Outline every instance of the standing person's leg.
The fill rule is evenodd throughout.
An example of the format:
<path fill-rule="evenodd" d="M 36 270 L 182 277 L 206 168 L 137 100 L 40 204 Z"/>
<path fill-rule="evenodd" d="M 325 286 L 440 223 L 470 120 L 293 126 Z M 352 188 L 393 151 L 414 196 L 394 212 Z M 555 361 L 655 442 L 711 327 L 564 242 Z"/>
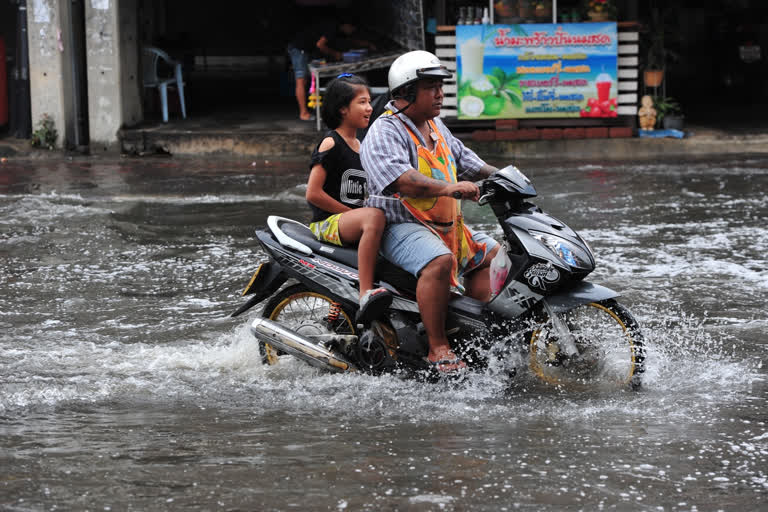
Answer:
<path fill-rule="evenodd" d="M 307 106 L 307 81 L 309 76 L 308 67 L 308 61 L 305 52 L 295 47 L 289 47 L 288 51 L 294 71 L 295 83 L 295 95 L 298 105 L 300 113 L 300 119 L 305 120 L 311 120 L 311 115 Z"/>
<path fill-rule="evenodd" d="M 300 113 L 300 119 L 305 120 L 311 120 L 311 114 L 308 109 L 307 104 L 307 78 L 296 78 L 295 82 L 296 82 L 295 94 Z"/>

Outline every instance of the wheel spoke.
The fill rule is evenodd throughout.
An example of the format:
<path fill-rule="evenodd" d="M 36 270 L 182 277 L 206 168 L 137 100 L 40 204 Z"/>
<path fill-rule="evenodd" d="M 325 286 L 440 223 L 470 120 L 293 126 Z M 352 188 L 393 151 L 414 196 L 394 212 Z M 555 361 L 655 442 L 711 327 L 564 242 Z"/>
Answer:
<path fill-rule="evenodd" d="M 551 322 L 547 322 L 532 334 L 530 342 L 530 361 L 533 372 L 541 379 L 552 384 L 575 386 L 590 386 L 608 384 L 624 385 L 630 382 L 637 369 L 638 359 L 636 355 L 642 345 L 640 340 L 634 338 L 633 332 L 614 310 L 609 307 L 596 303 L 590 303 L 568 312 L 563 319 L 573 337 L 577 354 L 568 354 L 563 351 L 558 343 L 558 332 L 552 328 Z M 624 310 L 618 305 L 613 303 L 614 308 L 620 313 Z"/>
<path fill-rule="evenodd" d="M 354 334 L 354 327 L 348 314 L 340 307 L 338 319 L 330 321 L 329 317 L 334 303 L 332 299 L 321 294 L 310 291 L 302 285 L 295 285 L 284 289 L 272 298 L 265 308 L 263 314 L 266 317 L 281 324 L 303 336 L 311 337 L 316 335 L 333 333 L 348 334 Z M 261 345 L 265 362 L 269 364 L 276 364 L 279 358 L 268 358 L 269 350 L 266 345 Z"/>

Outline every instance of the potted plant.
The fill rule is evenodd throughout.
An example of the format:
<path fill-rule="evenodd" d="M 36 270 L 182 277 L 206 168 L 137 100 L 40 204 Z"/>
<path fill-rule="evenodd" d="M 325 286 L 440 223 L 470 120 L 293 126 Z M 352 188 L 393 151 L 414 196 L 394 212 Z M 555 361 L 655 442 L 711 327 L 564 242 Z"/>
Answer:
<path fill-rule="evenodd" d="M 591 21 L 601 22 L 617 19 L 617 8 L 614 0 L 587 0 L 586 5 L 587 11 L 587 15 Z"/>
<path fill-rule="evenodd" d="M 643 78 L 646 87 L 658 87 L 663 81 L 667 63 L 676 59 L 678 55 L 669 48 L 670 39 L 674 39 L 675 30 L 669 22 L 674 16 L 671 8 L 667 8 L 663 11 L 655 7 L 651 11 L 650 17 L 644 28 L 645 57 Z"/>
<path fill-rule="evenodd" d="M 657 125 L 661 126 L 665 129 L 671 129 L 682 130 L 684 126 L 684 117 L 682 113 L 682 109 L 678 101 L 671 97 L 666 97 L 656 96 L 654 99 L 654 107 L 657 112 Z"/>
<path fill-rule="evenodd" d="M 654 8 L 651 12 L 651 18 L 647 29 L 646 40 L 646 54 L 644 74 L 644 82 L 647 87 L 656 87 L 660 86 L 663 80 L 666 55 L 664 44 L 664 28 L 660 20 L 660 14 L 658 9 Z"/>

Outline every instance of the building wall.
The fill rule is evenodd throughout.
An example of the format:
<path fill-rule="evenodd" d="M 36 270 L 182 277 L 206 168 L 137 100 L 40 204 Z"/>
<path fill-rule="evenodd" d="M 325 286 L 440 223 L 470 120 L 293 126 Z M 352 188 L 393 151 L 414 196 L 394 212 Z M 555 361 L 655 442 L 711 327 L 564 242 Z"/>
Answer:
<path fill-rule="evenodd" d="M 63 35 L 58 27 L 62 26 L 61 14 L 59 8 L 60 0 L 28 0 L 28 24 L 31 115 L 33 131 L 37 128 L 44 115 L 51 116 L 58 131 L 57 145 L 61 144 L 64 136 L 67 116 L 65 95 L 69 92 L 65 83 L 65 68 L 64 64 L 65 50 Z"/>
<path fill-rule="evenodd" d="M 86 75 L 88 94 L 89 139 L 92 149 L 108 149 L 117 147 L 117 133 L 121 127 L 134 125 L 142 120 L 141 90 L 140 86 L 137 0 L 87 0 L 85 4 Z M 57 146 L 72 138 L 68 136 L 75 125 L 73 62 L 74 51 L 70 46 L 71 16 L 83 15 L 73 12 L 70 0 L 28 0 L 28 19 L 31 111 L 34 130 L 46 113 L 52 118 L 59 133 Z"/>
<path fill-rule="evenodd" d="M 136 0 L 92 0 L 86 3 L 85 17 L 89 126 L 91 149 L 110 149 L 118 143 L 117 132 L 121 127 L 134 125 L 142 119 L 139 61 L 139 47 L 137 42 L 138 16 Z"/>

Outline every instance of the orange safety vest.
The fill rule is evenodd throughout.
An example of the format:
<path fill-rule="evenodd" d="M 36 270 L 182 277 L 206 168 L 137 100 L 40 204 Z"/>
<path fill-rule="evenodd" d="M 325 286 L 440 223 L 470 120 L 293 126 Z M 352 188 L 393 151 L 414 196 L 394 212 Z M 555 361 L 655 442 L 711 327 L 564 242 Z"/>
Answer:
<path fill-rule="evenodd" d="M 412 215 L 441 239 L 454 255 L 451 277 L 451 285 L 457 288 L 463 293 L 463 289 L 458 280 L 461 275 L 480 264 L 485 257 L 487 248 L 485 243 L 478 243 L 473 240 L 471 233 L 464 224 L 460 201 L 452 197 L 445 196 L 425 198 L 417 198 L 398 196 L 402 203 Z M 433 121 L 428 120 L 432 133 L 436 135 L 434 152 L 423 146 L 416 135 L 403 121 L 405 127 L 417 148 L 418 160 L 418 171 L 424 176 L 449 183 L 457 183 L 456 163 L 449 146 Z"/>

